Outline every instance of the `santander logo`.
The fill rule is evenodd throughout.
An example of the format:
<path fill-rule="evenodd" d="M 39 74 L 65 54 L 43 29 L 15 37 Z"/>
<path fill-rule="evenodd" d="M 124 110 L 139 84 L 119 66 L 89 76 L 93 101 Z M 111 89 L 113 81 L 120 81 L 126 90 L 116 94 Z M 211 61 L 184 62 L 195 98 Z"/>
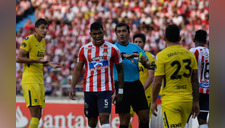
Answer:
<path fill-rule="evenodd" d="M 28 124 L 28 118 L 24 116 L 20 108 L 20 106 L 18 106 L 16 112 L 16 126 L 17 128 L 21 128 L 27 126 Z"/>
<path fill-rule="evenodd" d="M 39 122 L 39 128 L 87 128 L 88 124 L 87 118 L 85 117 L 84 112 L 84 105 L 82 104 L 64 104 L 56 103 L 58 104 L 52 103 L 47 103 L 45 107 L 43 109 L 43 113 L 41 118 Z M 29 109 L 27 108 L 26 107 L 25 103 L 17 103 L 16 106 L 16 128 L 28 128 L 31 116 L 30 115 Z M 110 119 L 110 124 L 112 128 L 118 128 L 119 126 L 119 118 L 117 114 L 115 114 L 114 109 L 115 109 L 113 105 L 112 108 L 112 113 Z M 100 122 L 98 122 L 97 128 L 100 128 Z M 132 124 L 135 126 L 134 122 L 132 120 Z"/>

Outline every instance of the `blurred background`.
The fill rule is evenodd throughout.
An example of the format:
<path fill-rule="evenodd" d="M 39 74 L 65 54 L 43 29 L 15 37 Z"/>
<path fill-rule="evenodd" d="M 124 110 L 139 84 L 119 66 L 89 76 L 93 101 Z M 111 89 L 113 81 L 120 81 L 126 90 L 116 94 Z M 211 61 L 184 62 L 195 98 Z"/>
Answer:
<path fill-rule="evenodd" d="M 78 119 L 74 117 L 73 126 L 82 128 L 87 125 L 78 122 L 78 121 L 85 122 L 85 118 L 83 114 L 83 73 L 76 88 L 76 101 L 69 100 L 68 94 L 71 83 L 72 76 L 71 75 L 75 67 L 79 48 L 92 40 L 89 34 L 90 30 L 90 24 L 96 21 L 101 22 L 105 30 L 105 35 L 104 39 L 110 42 L 114 43 L 117 41 L 115 31 L 116 24 L 120 22 L 126 22 L 130 27 L 130 41 L 132 42 L 133 35 L 140 32 L 146 34 L 146 42 L 144 50 L 148 51 L 155 55 L 166 47 L 166 42 L 163 40 L 165 27 L 170 24 L 174 24 L 178 25 L 181 31 L 181 39 L 180 44 L 187 49 L 194 47 L 193 38 L 196 30 L 202 29 L 207 31 L 209 41 L 209 0 L 90 0 L 16 0 L 16 54 L 18 54 L 19 47 L 25 37 L 34 33 L 34 22 L 39 18 L 45 18 L 49 23 L 49 30 L 45 38 L 46 44 L 46 54 L 44 59 L 61 63 L 62 68 L 58 69 L 53 69 L 50 67 L 44 66 L 44 80 L 46 100 L 46 109 L 45 107 L 42 122 L 38 125 L 41 127 L 54 127 L 57 125 L 63 126 L 63 122 L 59 123 L 56 119 L 54 122 L 59 124 L 52 125 L 47 120 L 49 115 L 55 117 L 59 114 L 66 116 L 71 114 L 71 110 L 75 111 L 72 115 L 77 116 L 82 115 L 82 118 Z M 16 117 L 25 117 L 29 120 L 30 115 L 24 103 L 21 83 L 23 67 L 22 64 L 16 63 L 16 92 L 17 110 Z M 112 113 L 112 127 L 117 127 L 119 122 L 118 116 Z M 157 120 L 153 127 L 161 128 L 162 121 L 159 116 L 157 119 L 153 117 L 153 120 Z M 28 122 L 28 121 L 24 120 L 17 123 L 17 127 L 26 127 Z M 188 127 L 192 128 L 197 127 L 195 120 L 191 123 L 195 125 Z M 132 126 L 136 127 L 138 119 L 134 117 L 135 124 Z M 68 127 L 70 124 L 66 123 L 64 127 Z M 208 41 L 206 45 L 210 45 Z M 72 105 L 72 107 L 70 103 L 76 103 Z M 162 102 L 158 101 L 159 105 Z"/>
<path fill-rule="evenodd" d="M 104 39 L 110 42 L 114 43 L 117 41 L 114 29 L 117 23 L 124 22 L 128 24 L 131 29 L 130 40 L 132 43 L 132 36 L 136 33 L 141 32 L 146 35 L 146 43 L 144 49 L 156 55 L 160 51 L 166 47 L 165 41 L 163 39 L 165 27 L 169 24 L 175 24 L 179 26 L 181 30 L 181 36 L 182 38 L 180 44 L 181 45 L 188 49 L 194 47 L 193 38 L 196 30 L 203 29 L 207 31 L 209 36 L 209 0 L 129 0 L 91 0 L 93 1 L 85 0 L 16 0 L 16 55 L 20 46 L 20 45 L 25 37 L 33 33 L 35 20 L 39 18 L 45 18 L 49 23 L 49 31 L 45 39 L 47 52 L 46 53 L 45 59 L 58 62 L 62 64 L 62 68 L 55 70 L 49 67 L 44 67 L 44 77 L 46 93 L 46 96 L 59 97 L 68 96 L 68 88 L 71 83 L 72 74 L 76 61 L 79 48 L 83 45 L 92 40 L 89 34 L 90 28 L 90 24 L 97 20 L 103 24 L 106 33 Z M 21 82 L 23 68 L 22 64 L 16 63 L 16 95 L 22 95 Z M 83 75 L 76 89 L 78 93 L 83 91 L 82 82 Z"/>

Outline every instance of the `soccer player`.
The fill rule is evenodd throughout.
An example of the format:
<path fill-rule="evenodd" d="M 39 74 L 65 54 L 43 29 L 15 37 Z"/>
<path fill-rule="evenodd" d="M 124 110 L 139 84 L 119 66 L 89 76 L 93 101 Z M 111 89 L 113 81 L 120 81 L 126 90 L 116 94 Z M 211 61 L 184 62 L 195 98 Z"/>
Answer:
<path fill-rule="evenodd" d="M 175 25 L 170 25 L 166 28 L 165 35 L 165 40 L 167 44 L 167 48 L 158 53 L 156 57 L 156 61 L 155 74 L 153 84 L 153 96 L 151 110 L 153 115 L 157 116 L 156 112 L 157 110 L 157 105 L 156 100 L 160 90 L 162 82 L 163 80 L 162 97 L 161 96 L 162 103 L 162 109 L 164 128 L 184 128 L 191 112 L 194 119 L 199 113 L 199 90 L 198 75 L 198 71 L 197 62 L 194 55 L 191 52 L 179 45 L 180 37 L 180 32 L 179 28 Z"/>
<path fill-rule="evenodd" d="M 110 128 L 109 120 L 109 116 L 111 112 L 112 95 L 112 91 L 114 91 L 113 80 L 113 64 L 115 64 L 118 72 L 119 84 L 119 89 L 121 90 L 118 94 L 116 98 L 118 103 L 122 101 L 124 73 L 123 67 L 122 60 L 119 50 L 115 45 L 104 40 L 104 33 L 103 26 L 99 23 L 95 22 L 91 24 L 90 30 L 90 34 L 93 39 L 93 41 L 81 47 L 79 51 L 77 63 L 72 78 L 72 83 L 69 94 L 70 99 L 75 100 L 74 95 L 74 90 L 78 82 L 84 65 L 85 65 L 84 90 L 84 111 L 85 115 L 88 119 L 88 123 L 89 127 L 93 128 L 97 127 L 98 115 L 99 117 L 102 128 Z"/>
<path fill-rule="evenodd" d="M 194 54 L 198 64 L 198 71 L 199 89 L 199 96 L 200 112 L 198 116 L 198 120 L 200 127 L 201 128 L 208 128 L 207 119 L 207 115 L 209 111 L 209 50 L 206 46 L 207 32 L 203 30 L 197 30 L 194 39 L 195 44 L 195 48 L 190 49 L 190 51 Z"/>
<path fill-rule="evenodd" d="M 152 84 L 154 76 L 155 60 L 155 56 L 153 55 L 149 52 L 145 51 L 145 53 L 147 56 L 149 60 L 150 64 L 150 68 L 146 68 L 139 62 L 138 64 L 139 68 L 139 72 L 140 76 L 139 79 L 144 87 L 146 98 L 146 100 L 147 98 L 149 109 L 151 105 L 152 95 Z M 133 43 L 137 44 L 141 49 L 144 49 L 146 38 L 144 34 L 140 33 L 133 35 Z M 130 113 L 132 117 L 133 115 L 134 117 L 134 112 L 132 108 Z M 150 110 L 149 113 L 149 121 L 150 123 L 151 114 Z"/>
<path fill-rule="evenodd" d="M 115 30 L 118 41 L 114 44 L 119 48 L 123 60 L 124 72 L 124 90 L 123 99 L 121 104 L 116 104 L 116 111 L 119 115 L 120 121 L 120 128 L 128 128 L 128 127 L 130 120 L 130 106 L 132 106 L 134 110 L 137 114 L 139 118 L 139 128 L 148 128 L 149 126 L 149 110 L 147 101 L 145 95 L 144 89 L 142 84 L 139 80 L 139 72 L 138 63 L 140 58 L 140 61 L 144 67 L 149 68 L 150 66 L 147 55 L 145 53 L 137 44 L 130 43 L 129 41 L 130 33 L 130 29 L 128 25 L 124 23 L 119 23 L 118 25 L 117 23 Z M 116 93 L 120 92 L 120 90 L 118 90 L 118 81 L 117 72 L 115 66 L 114 67 L 114 78 L 116 90 Z M 142 56 L 140 55 L 143 54 Z"/>
<path fill-rule="evenodd" d="M 41 117 L 42 113 L 42 108 L 45 107 L 45 94 L 43 76 L 43 66 L 50 66 L 53 68 L 59 68 L 61 64 L 54 62 L 50 62 L 46 60 L 43 60 L 45 53 L 46 48 L 44 39 L 48 30 L 48 24 L 46 20 L 41 18 L 36 21 L 35 26 L 35 33 L 26 37 L 20 47 L 18 56 L 17 57 L 16 61 L 19 63 L 24 63 L 23 65 L 24 67 L 22 79 L 22 86 L 23 94 L 25 99 L 26 105 L 29 109 L 30 110 L 31 118 L 29 126 L 29 128 L 38 128 L 39 121 Z"/>

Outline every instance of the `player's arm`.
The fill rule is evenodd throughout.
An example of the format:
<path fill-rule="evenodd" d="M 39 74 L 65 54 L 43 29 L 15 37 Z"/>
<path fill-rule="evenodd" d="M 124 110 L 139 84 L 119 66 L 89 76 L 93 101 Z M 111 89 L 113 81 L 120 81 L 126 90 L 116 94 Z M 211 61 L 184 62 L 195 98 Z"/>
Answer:
<path fill-rule="evenodd" d="M 72 78 L 72 82 L 69 94 L 70 99 L 75 100 L 74 95 L 74 90 L 76 86 L 79 81 L 79 79 L 81 75 L 82 69 L 83 71 L 84 62 L 78 62 L 76 65 L 74 72 L 73 70 Z"/>
<path fill-rule="evenodd" d="M 157 98 L 161 88 L 162 80 L 163 76 L 155 76 L 154 79 L 153 86 L 153 90 L 152 99 L 153 97 L 152 101 L 155 102 L 156 102 Z"/>
<path fill-rule="evenodd" d="M 115 64 L 118 74 L 118 95 L 116 97 L 116 103 L 118 103 L 118 104 L 122 102 L 122 98 L 124 83 L 124 74 L 123 63 L 122 62 L 118 64 Z"/>
<path fill-rule="evenodd" d="M 156 76 L 154 77 L 153 86 L 152 101 L 151 110 L 153 114 L 153 115 L 157 116 L 156 111 L 155 113 L 155 109 L 157 112 L 157 105 L 156 101 L 159 94 L 161 88 L 162 80 L 163 76 Z"/>
<path fill-rule="evenodd" d="M 191 81 L 192 83 L 193 97 L 193 101 L 192 112 L 192 116 L 194 119 L 197 115 L 198 116 L 200 110 L 199 105 L 199 89 L 198 74 L 198 70 L 196 69 L 194 69 L 192 73 Z"/>
<path fill-rule="evenodd" d="M 17 54 L 16 62 L 19 63 L 45 63 L 49 62 L 46 60 L 42 60 L 42 58 L 41 57 L 37 59 L 33 59 L 27 58 L 28 51 L 25 50 L 20 48 L 19 51 L 18 56 Z"/>
<path fill-rule="evenodd" d="M 153 81 L 154 75 L 154 70 L 148 70 L 148 77 L 143 86 L 144 86 L 144 90 L 146 90 L 150 85 Z"/>
<path fill-rule="evenodd" d="M 60 68 L 61 67 L 60 63 L 54 62 L 48 62 L 43 64 L 45 65 L 43 66 L 49 66 L 55 69 L 56 68 Z"/>
<path fill-rule="evenodd" d="M 123 64 L 121 63 L 117 64 L 115 64 L 118 74 L 118 87 L 119 89 L 123 89 L 124 81 L 124 73 Z"/>
<path fill-rule="evenodd" d="M 150 67 L 150 63 L 148 59 L 144 56 L 143 55 L 139 57 L 139 59 L 141 63 L 144 67 L 149 69 Z"/>

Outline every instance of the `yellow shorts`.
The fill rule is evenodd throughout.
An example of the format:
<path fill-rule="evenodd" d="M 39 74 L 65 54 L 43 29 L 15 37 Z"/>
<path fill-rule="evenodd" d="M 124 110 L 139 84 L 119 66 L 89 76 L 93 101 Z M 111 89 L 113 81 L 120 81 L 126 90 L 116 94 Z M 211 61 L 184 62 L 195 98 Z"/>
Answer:
<path fill-rule="evenodd" d="M 186 123 L 187 123 L 187 122 L 192 110 L 192 102 L 183 102 L 185 103 L 180 102 L 182 103 L 178 103 L 163 105 L 162 103 L 162 110 L 163 118 L 164 128 L 184 128 Z"/>
<path fill-rule="evenodd" d="M 149 96 L 146 96 L 147 102 L 148 102 L 149 112 L 149 118 L 151 118 L 151 109 L 150 109 L 152 101 L 151 98 L 150 94 Z M 135 113 L 131 105 L 130 107 L 130 115 L 133 117 Z"/>
<path fill-rule="evenodd" d="M 40 84 L 24 83 L 26 84 L 22 84 L 22 89 L 24 97 L 26 104 L 27 107 L 32 106 L 41 106 L 42 108 L 45 107 L 45 93 L 44 84 Z"/>

